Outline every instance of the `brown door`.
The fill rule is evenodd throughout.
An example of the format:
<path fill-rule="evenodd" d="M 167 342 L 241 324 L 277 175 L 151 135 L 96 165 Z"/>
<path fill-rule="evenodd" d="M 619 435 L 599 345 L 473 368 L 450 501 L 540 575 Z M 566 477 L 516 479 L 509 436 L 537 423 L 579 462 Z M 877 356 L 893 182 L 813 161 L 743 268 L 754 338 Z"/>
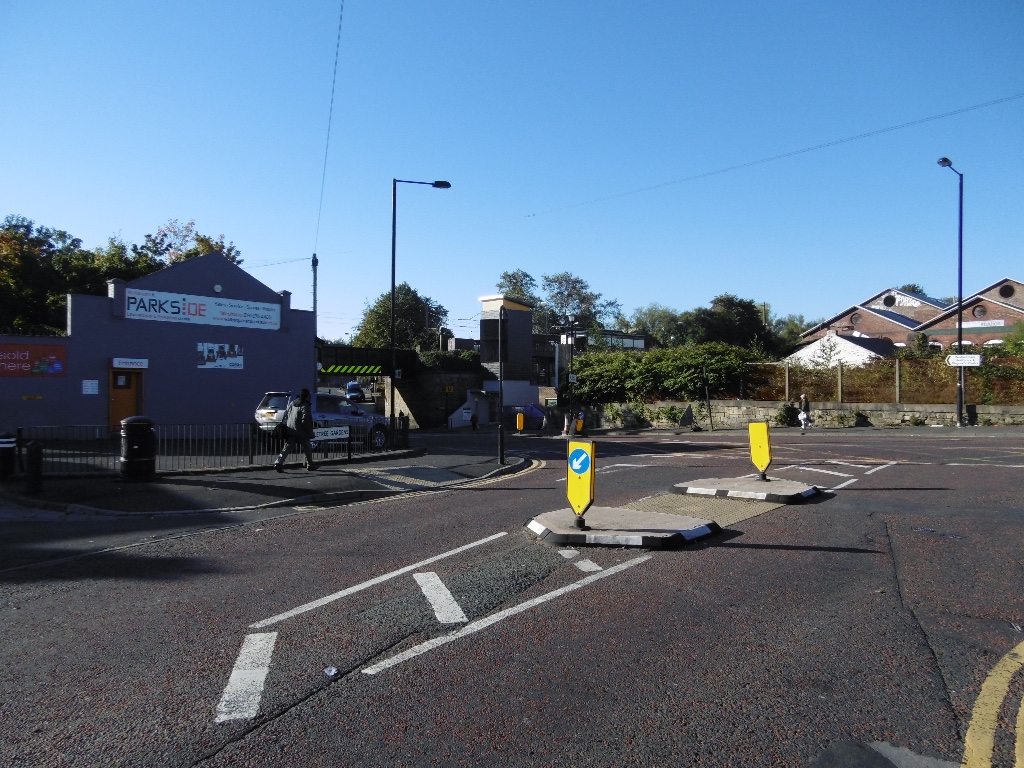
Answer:
<path fill-rule="evenodd" d="M 109 418 L 111 429 L 119 430 L 121 420 L 140 414 L 142 402 L 142 372 L 112 369 L 111 373 L 110 382 Z"/>

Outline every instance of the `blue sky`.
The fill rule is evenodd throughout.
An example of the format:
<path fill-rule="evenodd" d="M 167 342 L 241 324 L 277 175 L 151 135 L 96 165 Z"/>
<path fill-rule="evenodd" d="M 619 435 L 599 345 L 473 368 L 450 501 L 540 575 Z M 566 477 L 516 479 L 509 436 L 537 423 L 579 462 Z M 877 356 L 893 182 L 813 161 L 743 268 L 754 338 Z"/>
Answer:
<path fill-rule="evenodd" d="M 935 162 L 946 155 L 965 176 L 964 294 L 1006 277 L 1024 278 L 1024 97 L 1024 63 L 1024 5 L 1017 0 L 809 2 L 524 2 L 345 0 L 329 148 L 324 164 L 340 5 L 336 0 L 290 3 L 178 0 L 172 3 L 38 1 L 5 4 L 0 60 L 1 215 L 17 214 L 70 232 L 95 248 L 114 235 L 135 243 L 173 217 L 236 243 L 249 272 L 275 290 L 292 290 L 294 307 L 312 308 L 311 253 L 319 254 L 319 330 L 328 339 L 349 336 L 368 302 L 390 289 L 391 178 L 451 181 L 452 190 L 399 185 L 397 277 L 446 307 L 457 336 L 476 336 L 481 295 L 492 294 L 501 271 L 521 268 L 535 276 L 570 270 L 629 312 L 655 302 L 679 310 L 692 309 L 725 292 L 770 304 L 775 315 L 829 316 L 888 287 L 916 281 L 938 298 L 956 294 L 957 176 Z"/>

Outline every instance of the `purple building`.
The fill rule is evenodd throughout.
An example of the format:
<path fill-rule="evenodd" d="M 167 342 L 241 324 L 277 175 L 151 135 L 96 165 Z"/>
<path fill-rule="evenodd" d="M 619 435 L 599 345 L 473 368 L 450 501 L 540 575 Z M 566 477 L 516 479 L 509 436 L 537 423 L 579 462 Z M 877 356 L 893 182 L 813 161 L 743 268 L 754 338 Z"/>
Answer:
<path fill-rule="evenodd" d="M 315 318 L 311 311 L 291 309 L 289 291 L 275 292 L 217 253 L 183 261 L 131 282 L 110 280 L 107 296 L 69 295 L 67 337 L 0 336 L 0 431 L 27 426 L 118 425 L 122 418 L 142 414 L 161 424 L 245 423 L 251 420 L 264 391 L 316 388 Z"/>

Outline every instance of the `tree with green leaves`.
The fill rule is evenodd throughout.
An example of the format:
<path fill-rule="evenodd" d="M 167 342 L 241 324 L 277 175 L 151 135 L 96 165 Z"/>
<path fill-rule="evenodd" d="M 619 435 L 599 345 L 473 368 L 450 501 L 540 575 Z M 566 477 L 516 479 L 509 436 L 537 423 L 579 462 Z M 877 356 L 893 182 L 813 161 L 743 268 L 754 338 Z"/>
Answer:
<path fill-rule="evenodd" d="M 713 397 L 736 397 L 742 389 L 744 378 L 748 376 L 750 363 L 764 361 L 764 356 L 757 352 L 718 342 L 655 349 L 644 352 L 629 350 L 589 351 L 574 358 L 573 369 L 578 378 L 573 391 L 582 403 L 595 404 L 624 402 L 647 403 L 662 399 L 694 400 L 704 398 L 706 390 Z"/>
<path fill-rule="evenodd" d="M 168 264 L 172 264 L 210 253 L 219 253 L 234 264 L 241 265 L 240 253 L 233 243 L 225 243 L 225 237 L 222 233 L 215 238 L 197 232 L 194 219 L 182 224 L 176 219 L 170 219 L 168 223 L 157 229 L 156 235 L 146 234 L 142 246 L 131 246 L 136 255 L 148 257 Z"/>
<path fill-rule="evenodd" d="M 679 321 L 679 313 L 675 310 L 657 303 L 653 303 L 644 307 L 636 308 L 621 329 L 628 332 L 646 334 L 655 346 L 670 347 L 680 342 Z"/>
<path fill-rule="evenodd" d="M 765 324 L 761 308 L 751 300 L 739 298 L 730 294 L 723 294 L 713 299 L 709 308 L 699 308 L 681 314 L 679 318 L 680 337 L 688 344 L 699 344 L 719 342 L 743 348 L 770 350 L 775 346 L 770 328 Z"/>
<path fill-rule="evenodd" d="M 7 216 L 0 226 L 0 327 L 18 333 L 40 332 L 64 333 L 67 323 L 67 294 L 106 295 L 108 279 L 118 278 L 129 281 L 162 268 L 164 264 L 146 254 L 137 254 L 118 238 L 110 238 L 106 248 L 91 250 L 83 249 L 81 240 L 62 230 L 41 226 L 22 216 Z"/>
<path fill-rule="evenodd" d="M 543 303 L 541 298 L 537 295 L 537 281 L 522 269 L 517 269 L 512 272 L 502 272 L 496 287 L 500 293 L 509 297 L 521 299 L 529 303 L 535 307 L 539 307 Z"/>
<path fill-rule="evenodd" d="M 927 295 L 924 289 L 920 284 L 914 283 L 909 283 L 898 287 L 895 289 L 902 292 L 923 295 Z"/>
<path fill-rule="evenodd" d="M 395 287 L 395 348 L 412 349 L 418 346 L 424 349 L 437 349 L 438 343 L 436 327 L 443 327 L 447 320 L 448 310 L 427 296 L 422 296 L 404 281 Z M 391 293 L 387 292 L 380 295 L 373 304 L 367 304 L 352 341 L 354 347 L 390 347 Z M 431 317 L 437 323 L 434 328 L 429 327 Z"/>
<path fill-rule="evenodd" d="M 593 292 L 586 281 L 568 272 L 564 272 L 551 275 L 543 275 L 542 284 L 545 295 L 545 303 L 550 309 L 554 316 L 560 319 L 573 315 L 578 326 L 585 328 L 602 327 L 605 322 L 609 322 L 621 313 L 621 305 L 617 301 L 610 299 L 602 299 L 602 294 Z"/>
<path fill-rule="evenodd" d="M 780 318 L 772 318 L 769 314 L 769 323 L 775 338 L 775 351 L 780 354 L 784 354 L 801 343 L 801 334 L 823 321 L 819 320 L 805 320 L 803 316 L 791 314 Z"/>

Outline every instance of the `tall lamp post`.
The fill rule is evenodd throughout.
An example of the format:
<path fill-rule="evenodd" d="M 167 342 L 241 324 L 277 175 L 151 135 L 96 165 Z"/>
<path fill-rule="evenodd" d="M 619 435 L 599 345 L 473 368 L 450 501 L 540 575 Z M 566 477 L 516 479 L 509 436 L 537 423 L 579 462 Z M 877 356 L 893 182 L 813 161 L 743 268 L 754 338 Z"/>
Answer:
<path fill-rule="evenodd" d="M 575 422 L 575 417 L 572 406 L 572 396 L 573 392 L 572 381 L 568 378 L 572 375 L 572 369 L 576 337 L 576 314 L 568 314 L 566 317 L 566 326 L 570 333 L 570 340 L 569 361 L 567 371 L 568 413 L 565 426 L 566 436 L 572 435 L 572 426 Z"/>
<path fill-rule="evenodd" d="M 963 201 L 964 179 L 963 174 L 954 168 L 950 159 L 943 157 L 937 161 L 939 166 L 948 168 L 959 176 L 959 216 L 958 239 L 958 280 L 957 303 L 957 354 L 963 354 L 963 343 L 962 332 L 963 320 L 962 316 L 963 306 L 962 277 L 963 247 Z M 957 380 L 957 416 L 956 427 L 962 427 L 964 422 L 965 370 L 963 366 L 959 366 Z"/>
<path fill-rule="evenodd" d="M 452 185 L 447 181 L 439 180 L 431 182 L 416 181 L 393 179 L 391 258 L 390 328 L 389 340 L 391 363 L 390 390 L 390 406 L 389 435 L 391 448 L 394 449 L 395 423 L 395 388 L 396 366 L 395 330 L 396 282 L 396 233 L 397 211 L 397 183 L 425 185 L 440 189 L 449 189 Z"/>
<path fill-rule="evenodd" d="M 498 413 L 499 459 L 499 465 L 505 465 L 505 434 L 504 411 L 504 353 L 502 337 L 506 313 L 506 309 L 503 303 L 499 308 L 498 331 L 498 375 L 499 390 Z"/>

